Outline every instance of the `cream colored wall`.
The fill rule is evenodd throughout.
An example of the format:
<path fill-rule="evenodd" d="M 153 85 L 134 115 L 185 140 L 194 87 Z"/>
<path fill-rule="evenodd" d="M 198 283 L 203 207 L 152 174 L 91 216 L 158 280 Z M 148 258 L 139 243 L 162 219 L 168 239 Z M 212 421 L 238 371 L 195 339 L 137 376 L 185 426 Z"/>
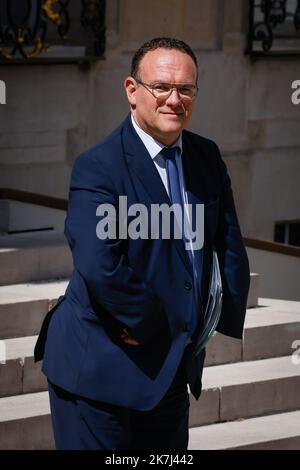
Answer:
<path fill-rule="evenodd" d="M 300 301 L 299 279 L 300 267 L 300 258 L 292 256 L 251 248 L 247 248 L 251 272 L 259 273 L 259 282 L 258 293 L 259 297 L 282 299 L 289 300 Z"/>
<path fill-rule="evenodd" d="M 154 36 L 171 35 L 185 40 L 195 49 L 199 62 L 199 87 L 198 103 L 190 129 L 215 140 L 221 149 L 231 175 L 240 221 L 245 235 L 272 240 L 274 220 L 299 218 L 299 190 L 300 106 L 291 105 L 291 81 L 300 78 L 300 61 L 296 59 L 251 61 L 244 53 L 248 2 L 244 0 L 128 0 L 107 0 L 107 42 L 106 59 L 92 64 L 88 70 L 74 65 L 0 66 L 0 78 L 7 83 L 7 104 L 0 107 L 0 185 L 67 198 L 71 166 L 76 155 L 105 136 L 126 116 L 128 109 L 122 84 L 129 71 L 132 54 L 144 41 Z"/>

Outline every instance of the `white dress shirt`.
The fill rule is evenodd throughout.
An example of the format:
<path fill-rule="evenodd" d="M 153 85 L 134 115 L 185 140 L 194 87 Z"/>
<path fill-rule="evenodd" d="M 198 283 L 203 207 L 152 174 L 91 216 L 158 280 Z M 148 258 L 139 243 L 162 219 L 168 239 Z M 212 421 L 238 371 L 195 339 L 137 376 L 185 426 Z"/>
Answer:
<path fill-rule="evenodd" d="M 168 195 L 170 196 L 165 160 L 165 159 L 160 153 L 165 146 L 161 143 L 156 140 L 142 129 L 138 125 L 135 120 L 132 114 L 131 116 L 132 123 L 134 128 L 144 144 L 154 163 L 163 183 Z M 181 157 L 182 153 L 182 134 L 180 134 L 178 138 L 171 147 L 177 147 L 181 150 L 176 152 L 176 164 L 178 169 L 180 186 L 186 219 L 187 223 L 190 223 L 189 213 L 187 208 L 188 200 L 185 184 Z M 194 259 L 193 246 L 190 240 L 190 249 L 192 253 L 192 256 Z"/>

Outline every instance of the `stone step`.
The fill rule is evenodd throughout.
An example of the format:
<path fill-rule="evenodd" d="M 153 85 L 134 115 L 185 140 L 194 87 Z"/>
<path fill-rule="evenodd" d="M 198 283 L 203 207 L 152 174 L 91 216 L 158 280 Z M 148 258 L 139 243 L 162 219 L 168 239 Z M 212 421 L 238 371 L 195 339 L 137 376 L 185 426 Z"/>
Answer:
<path fill-rule="evenodd" d="M 51 229 L 63 231 L 64 229 L 64 223 L 66 216 L 66 211 L 22 202 L 8 199 L 0 199 L 0 232 L 4 233 L 26 231 Z"/>
<path fill-rule="evenodd" d="M 283 411 L 293 410 L 300 406 L 300 396 L 298 392 L 300 388 L 300 367 L 292 362 L 292 356 L 287 356 L 256 361 L 251 361 L 205 367 L 203 374 L 203 392 L 198 402 L 191 395 L 191 425 L 195 426 L 222 421 L 227 421 L 247 417 Z M 42 391 L 47 389 L 46 377 L 41 373 L 41 363 L 34 363 L 33 352 L 36 336 L 12 339 L 1 341 L 5 345 L 6 361 L 0 364 L 0 396 L 4 397 L 12 395 Z"/>
<path fill-rule="evenodd" d="M 221 449 L 282 450 L 300 449 L 300 410 L 282 413 L 259 417 L 190 428 L 189 450 L 214 450 Z M 4 398 L 0 398 L 0 450 L 23 450 L 54 449 L 54 444 L 51 423 L 48 392 L 42 392 Z"/>
<path fill-rule="evenodd" d="M 300 408 L 300 366 L 292 362 L 292 356 L 283 357 L 213 366 L 204 368 L 202 381 L 203 387 L 202 394 L 198 402 L 191 395 L 191 426 L 195 426 L 233 420 L 294 410 Z"/>
<path fill-rule="evenodd" d="M 0 233 L 0 286 L 4 286 L 12 284 L 17 284 L 26 282 L 57 278 L 64 278 L 70 276 L 73 266 L 71 253 L 64 235 L 61 231 L 54 230 L 52 231 L 43 231 L 26 233 L 10 234 Z M 259 275 L 255 273 L 251 273 L 251 279 L 247 307 L 254 307 L 257 305 L 259 290 Z"/>
<path fill-rule="evenodd" d="M 257 273 L 250 273 L 250 283 L 247 301 L 247 308 L 255 307 L 258 305 L 259 293 L 259 285 L 260 275 Z"/>
<path fill-rule="evenodd" d="M 0 359 L 0 397 L 36 392 L 46 390 L 47 388 L 47 379 L 41 371 L 41 362 L 35 363 L 34 361 L 33 354 L 34 346 L 36 342 L 37 336 L 31 336 L 29 337 L 17 338 L 0 341 L 2 345 L 2 364 Z"/>
<path fill-rule="evenodd" d="M 0 339 L 35 335 L 39 332 L 40 326 L 44 317 L 51 306 L 60 295 L 64 294 L 69 280 L 63 279 L 58 280 L 54 280 L 35 282 L 27 282 L 26 284 L 0 285 Z M 235 352 L 236 347 L 234 344 L 232 347 Z M 0 251 L 0 262 L 1 260 L 1 249 Z M 24 321 L 24 316 L 26 316 L 26 321 Z"/>
<path fill-rule="evenodd" d="M 36 335 L 39 332 L 42 321 L 48 311 L 55 302 L 57 298 L 65 292 L 69 280 L 61 279 L 56 281 L 40 282 L 4 286 L 0 286 L 0 339 L 7 338 L 11 338 Z"/>
<path fill-rule="evenodd" d="M 248 361 L 283 356 L 291 354 L 294 341 L 300 338 L 300 302 L 282 300 L 259 298 L 258 307 L 247 309 L 244 332 L 242 341 L 219 334 L 217 334 L 209 341 L 207 349 L 206 362 L 206 366 L 231 362 Z"/>
<path fill-rule="evenodd" d="M 295 348 L 294 342 L 300 338 L 300 302 L 292 301 L 260 298 L 258 308 L 248 310 L 245 325 L 243 344 L 243 360 L 254 360 L 264 358 L 281 356 L 291 354 Z"/>
<path fill-rule="evenodd" d="M 220 450 L 224 449 L 255 450 L 300 450 L 300 410 L 296 411 L 248 419 L 243 420 L 198 427 L 190 429 L 189 450 Z"/>
<path fill-rule="evenodd" d="M 34 393 L 2 398 L 0 400 L 0 450 L 9 450 L 16 449 L 21 450 L 54 449 L 54 443 L 51 422 L 48 392 L 43 392 L 39 393 Z"/>
<path fill-rule="evenodd" d="M 273 304 L 268 307 L 248 310 L 243 342 L 218 334 L 208 344 L 205 363 L 206 369 L 212 366 L 269 358 L 271 354 L 275 357 L 291 355 L 293 351 L 291 347 L 296 338 L 300 338 L 300 318 L 297 312 L 289 311 L 287 305 L 281 305 L 283 312 L 278 312 L 274 303 L 269 299 L 263 299 L 264 305 Z M 4 396 L 45 390 L 46 382 L 40 371 L 40 363 L 35 364 L 33 358 L 33 351 L 37 335 L 5 339 L 0 342 L 0 396 Z M 6 323 L 7 317 L 4 312 L 0 318 L 2 333 L 16 333 L 26 326 L 28 332 L 29 322 L 25 323 L 22 314 L 14 316 L 14 329 L 10 330 Z M 28 316 L 29 320 L 38 332 L 42 317 L 47 312 L 46 303 L 43 310 L 34 309 L 38 316 L 34 321 Z M 68 281 L 62 281 L 58 283 L 52 283 L 48 293 L 55 297 L 56 289 L 63 291 Z M 290 310 L 298 302 L 291 302 Z M 45 289 L 48 284 L 44 284 L 40 289 Z M 18 320 L 21 325 L 18 327 Z M 283 307 L 287 308 L 285 312 Z"/>
<path fill-rule="evenodd" d="M 72 259 L 70 251 L 63 233 L 51 231 L 49 232 L 41 232 L 6 235 L 0 235 L 0 285 L 14 284 L 46 279 L 66 277 L 70 276 L 72 269 Z"/>

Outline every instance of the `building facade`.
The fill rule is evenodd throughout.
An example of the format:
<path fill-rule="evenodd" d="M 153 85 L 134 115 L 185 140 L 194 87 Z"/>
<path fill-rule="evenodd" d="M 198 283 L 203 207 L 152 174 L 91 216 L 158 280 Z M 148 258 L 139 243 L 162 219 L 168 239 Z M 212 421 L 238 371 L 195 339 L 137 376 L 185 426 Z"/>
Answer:
<path fill-rule="evenodd" d="M 190 129 L 217 142 L 230 171 L 240 220 L 244 235 L 273 241 L 275 222 L 299 219 L 300 141 L 300 106 L 292 103 L 292 83 L 300 77 L 300 55 L 257 57 L 246 54 L 251 3 L 247 0 L 135 0 L 107 0 L 105 17 L 106 37 L 105 58 L 84 65 L 70 62 L 45 62 L 17 64 L 12 60 L 0 64 L 0 79 L 6 83 L 6 104 L 0 106 L 0 187 L 19 189 L 63 198 L 67 198 L 70 173 L 73 161 L 78 154 L 104 137 L 124 119 L 129 110 L 123 87 L 124 78 L 129 74 L 132 54 L 145 41 L 156 36 L 171 36 L 186 40 L 195 51 L 199 62 L 199 88 L 198 101 Z"/>

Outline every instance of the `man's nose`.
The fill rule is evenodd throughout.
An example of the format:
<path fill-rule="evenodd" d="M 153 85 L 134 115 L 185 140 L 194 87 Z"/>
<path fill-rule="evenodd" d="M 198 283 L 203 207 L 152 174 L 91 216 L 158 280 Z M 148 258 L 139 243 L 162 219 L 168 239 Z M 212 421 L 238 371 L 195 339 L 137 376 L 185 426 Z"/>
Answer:
<path fill-rule="evenodd" d="M 177 104 L 182 102 L 181 101 L 178 89 L 175 87 L 174 87 L 171 92 L 170 95 L 166 101 L 167 104 L 179 105 Z"/>

